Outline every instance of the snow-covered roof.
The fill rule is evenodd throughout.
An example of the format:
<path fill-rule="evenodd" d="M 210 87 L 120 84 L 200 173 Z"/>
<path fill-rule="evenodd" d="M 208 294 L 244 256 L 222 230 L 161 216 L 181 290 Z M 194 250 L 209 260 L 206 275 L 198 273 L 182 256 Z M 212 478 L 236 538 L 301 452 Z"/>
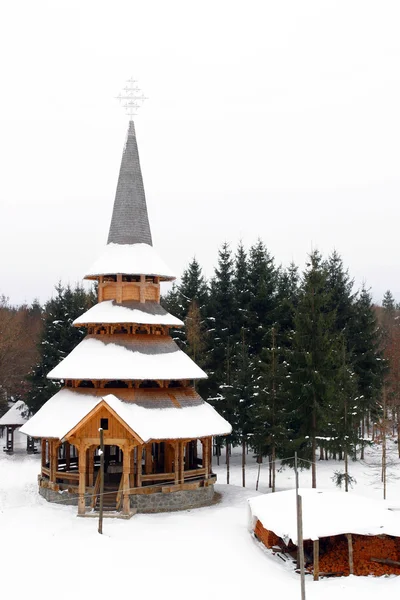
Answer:
<path fill-rule="evenodd" d="M 109 243 L 105 248 L 99 258 L 95 261 L 87 272 L 84 278 L 95 278 L 101 275 L 113 274 L 140 275 L 158 276 L 165 280 L 174 280 L 175 276 L 158 255 L 152 246 L 144 243 L 128 244 L 121 244 Z"/>
<path fill-rule="evenodd" d="M 400 522 L 397 516 L 386 508 L 383 501 L 370 499 L 356 494 L 337 491 L 330 491 L 311 489 L 300 489 L 299 493 L 302 497 L 303 529 L 303 539 L 315 540 L 319 538 L 349 533 L 365 535 L 379 535 L 384 534 L 396 536 L 400 536 Z M 256 497 L 249 500 L 250 508 L 254 520 L 259 519 L 265 529 L 272 531 L 287 543 L 291 539 L 293 543 L 297 545 L 296 499 L 295 489 Z"/>
<path fill-rule="evenodd" d="M 92 390 L 88 389 L 72 390 L 64 388 L 55 395 L 21 428 L 21 432 L 34 437 L 43 437 L 63 439 L 81 420 L 103 400 L 144 442 L 160 439 L 174 439 L 197 438 L 214 435 L 225 435 L 231 432 L 231 425 L 217 413 L 209 404 L 205 402 L 191 389 L 129 390 L 133 397 L 129 402 L 122 399 L 128 390 L 112 390 L 111 394 L 106 390 Z"/>
<path fill-rule="evenodd" d="M 114 300 L 107 300 L 95 305 L 74 321 L 73 325 L 80 325 L 92 323 L 95 324 L 100 323 L 104 324 L 125 323 L 146 324 L 151 325 L 182 326 L 184 325 L 182 321 L 170 314 L 159 304 L 155 302 L 149 302 L 141 303 L 137 301 L 127 301 L 119 304 Z"/>
<path fill-rule="evenodd" d="M 89 335 L 58 365 L 48 374 L 48 378 L 61 379 L 83 379 L 106 380 L 124 379 L 133 380 L 152 380 L 201 379 L 207 377 L 206 373 L 195 364 L 188 355 L 183 352 L 169 336 L 141 335 L 132 336 L 120 335 Z"/>
<path fill-rule="evenodd" d="M 24 402 L 21 400 L 14 403 L 11 407 L 0 419 L 0 426 L 13 425 L 22 425 L 27 422 L 27 417 L 23 415 L 28 413 L 28 408 Z"/>

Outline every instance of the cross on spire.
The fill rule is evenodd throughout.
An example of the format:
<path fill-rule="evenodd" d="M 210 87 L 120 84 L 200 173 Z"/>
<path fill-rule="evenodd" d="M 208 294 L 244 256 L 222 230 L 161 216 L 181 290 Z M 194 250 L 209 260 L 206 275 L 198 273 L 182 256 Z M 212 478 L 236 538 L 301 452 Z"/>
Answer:
<path fill-rule="evenodd" d="M 137 81 L 132 78 L 127 80 L 127 84 L 124 88 L 122 93 L 119 94 L 116 98 L 120 101 L 122 105 L 125 109 L 126 113 L 132 121 L 133 116 L 137 114 L 137 110 L 141 107 L 142 102 L 147 99 L 141 92 L 141 91 L 137 84 Z"/>

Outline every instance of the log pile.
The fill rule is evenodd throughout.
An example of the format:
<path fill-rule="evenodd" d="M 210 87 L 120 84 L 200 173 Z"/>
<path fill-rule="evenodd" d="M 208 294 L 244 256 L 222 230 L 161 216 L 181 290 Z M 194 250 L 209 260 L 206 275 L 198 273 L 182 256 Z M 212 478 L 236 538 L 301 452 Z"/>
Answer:
<path fill-rule="evenodd" d="M 267 548 L 271 548 L 275 546 L 283 547 L 283 542 L 281 538 L 276 535 L 275 533 L 264 528 L 259 520 L 257 520 L 254 530 L 255 535 Z"/>
<path fill-rule="evenodd" d="M 369 536 L 352 534 L 354 574 L 360 576 L 372 575 L 377 576 L 392 574 L 400 575 L 400 538 L 383 535 L 379 536 Z M 345 535 L 338 535 L 320 539 L 319 571 L 321 575 L 325 574 L 349 576 L 349 551 L 348 542 Z M 268 548 L 279 547 L 287 550 L 283 540 L 273 532 L 264 528 L 261 522 L 257 520 L 254 530 L 255 536 Z M 309 557 L 307 571 L 313 573 L 312 558 L 312 543 L 308 539 L 305 543 L 306 553 Z M 377 562 L 370 559 L 376 559 L 384 562 Z M 395 564 L 385 564 L 385 561 L 391 562 Z"/>
<path fill-rule="evenodd" d="M 398 540 L 389 536 L 374 536 L 352 535 L 353 545 L 354 574 L 359 576 L 371 574 L 377 576 L 389 574 L 400 574 L 400 568 L 392 565 L 381 564 L 371 561 L 371 558 L 398 561 L 400 557 L 400 545 Z M 321 573 L 343 573 L 343 575 L 349 575 L 349 565 L 348 542 L 344 536 L 334 536 L 321 540 L 322 544 L 327 540 L 327 551 L 320 555 L 319 566 Z"/>

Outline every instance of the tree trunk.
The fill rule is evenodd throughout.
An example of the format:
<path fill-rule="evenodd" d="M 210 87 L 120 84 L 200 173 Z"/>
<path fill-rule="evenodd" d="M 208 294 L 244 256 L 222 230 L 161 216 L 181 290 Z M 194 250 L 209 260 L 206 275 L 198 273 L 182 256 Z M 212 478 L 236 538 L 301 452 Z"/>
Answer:
<path fill-rule="evenodd" d="M 316 406 L 315 408 L 316 403 L 315 394 L 314 395 L 314 404 L 312 416 L 312 473 L 312 488 L 317 488 L 316 481 L 316 454 L 317 450 L 316 437 Z"/>
<path fill-rule="evenodd" d="M 276 480 L 276 455 L 275 446 L 273 446 L 272 451 L 272 492 L 274 493 L 276 490 L 276 484 L 275 486 Z"/>
<path fill-rule="evenodd" d="M 365 430 L 364 417 L 362 418 L 361 427 L 361 450 L 360 459 L 363 460 L 364 460 L 364 438 Z"/>
<path fill-rule="evenodd" d="M 230 451 L 230 445 L 227 439 L 226 441 L 226 461 L 227 479 L 227 484 L 231 483 L 230 482 L 230 454 L 229 449 Z"/>
<path fill-rule="evenodd" d="M 243 439 L 242 444 L 242 486 L 245 487 L 245 474 L 246 456 L 246 441 L 247 440 Z"/>
<path fill-rule="evenodd" d="M 269 462 L 269 483 L 268 485 L 270 489 L 272 486 L 272 460 L 271 455 L 268 456 Z"/>

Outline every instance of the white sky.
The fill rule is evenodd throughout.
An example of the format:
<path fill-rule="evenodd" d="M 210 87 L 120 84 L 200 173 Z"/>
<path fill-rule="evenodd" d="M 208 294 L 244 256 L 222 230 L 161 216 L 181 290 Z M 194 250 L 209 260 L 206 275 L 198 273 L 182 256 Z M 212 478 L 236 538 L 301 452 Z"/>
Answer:
<path fill-rule="evenodd" d="M 398 1 L 217 0 L 187 1 L 12 0 L 0 8 L 0 45 L 2 68 L 0 104 L 0 224 L 0 291 L 17 303 L 37 297 L 46 301 L 58 279 L 73 283 L 80 280 L 106 242 L 128 119 L 115 98 L 132 74 L 149 98 L 135 119 L 140 155 L 155 248 L 178 276 L 194 254 L 210 277 L 220 244 L 227 240 L 235 247 L 240 238 L 248 247 L 260 236 L 278 262 L 287 265 L 292 259 L 301 266 L 312 246 L 326 254 L 337 248 L 358 284 L 365 280 L 378 301 L 388 287 L 400 301 L 399 259 L 400 187 L 400 5 Z"/>

